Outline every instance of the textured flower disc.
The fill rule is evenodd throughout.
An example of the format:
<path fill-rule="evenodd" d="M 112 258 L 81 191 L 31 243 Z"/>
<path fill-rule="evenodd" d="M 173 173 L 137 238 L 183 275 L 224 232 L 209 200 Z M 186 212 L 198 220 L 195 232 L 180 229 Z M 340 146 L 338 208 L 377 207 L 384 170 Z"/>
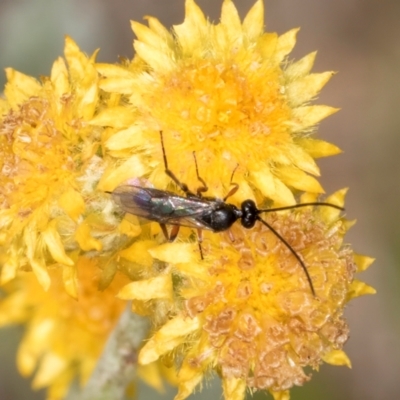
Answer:
<path fill-rule="evenodd" d="M 366 257 L 355 255 L 349 246 L 343 244 L 343 236 L 351 224 L 339 216 L 339 210 L 317 207 L 308 207 L 294 212 L 269 214 L 265 221 L 283 236 L 304 261 L 312 280 L 316 295 L 313 296 L 307 277 L 299 262 L 280 239 L 269 229 L 259 222 L 250 232 L 236 224 L 230 233 L 207 235 L 204 241 L 205 262 L 199 263 L 196 248 L 181 244 L 167 244 L 151 250 L 153 257 L 169 263 L 181 280 L 176 289 L 184 300 L 180 312 L 158 330 L 140 353 L 139 362 L 146 364 L 171 351 L 182 356 L 183 363 L 178 376 L 180 383 L 177 399 L 185 399 L 209 370 L 217 370 L 223 378 L 225 398 L 243 399 L 246 387 L 252 390 L 267 390 L 280 396 L 294 385 L 301 385 L 311 378 L 302 370 L 307 366 L 316 369 L 324 361 L 336 365 L 351 365 L 342 348 L 348 337 L 348 328 L 343 316 L 343 308 L 352 297 L 375 292 L 372 288 L 352 278 L 357 269 L 362 270 L 373 261 Z M 344 190 L 326 199 L 332 204 L 343 205 Z M 149 282 L 147 293 L 149 297 L 159 292 L 159 288 Z M 132 289 L 130 297 L 137 300 L 136 291 Z"/>
<path fill-rule="evenodd" d="M 71 39 L 66 38 L 65 56 L 68 66 L 61 57 L 54 63 L 50 78 L 43 77 L 41 83 L 12 69 L 6 69 L 8 81 L 5 90 L 5 99 L 1 99 L 1 109 L 4 113 L 0 120 L 0 239 L 1 283 L 5 283 L 13 279 L 19 270 L 32 270 L 45 290 L 51 285 L 48 267 L 56 264 L 62 268 L 65 288 L 71 296 L 77 297 L 77 281 L 76 260 L 79 254 L 101 252 L 108 255 L 107 262 L 115 274 L 116 268 L 111 256 L 126 239 L 140 234 L 140 228 L 114 218 L 110 200 L 104 194 L 96 190 L 96 186 L 106 167 L 106 161 L 101 156 L 100 145 L 105 129 L 89 124 L 97 108 L 106 107 L 116 101 L 106 96 L 100 97 L 98 85 L 98 74 L 94 66 L 94 56 L 88 59 Z M 106 271 L 102 284 L 103 288 L 109 283 L 112 273 Z"/>

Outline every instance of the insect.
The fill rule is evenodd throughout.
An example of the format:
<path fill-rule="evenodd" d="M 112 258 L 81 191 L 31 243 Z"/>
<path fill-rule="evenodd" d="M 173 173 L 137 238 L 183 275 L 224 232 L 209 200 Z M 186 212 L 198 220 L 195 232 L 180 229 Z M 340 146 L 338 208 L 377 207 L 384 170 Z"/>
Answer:
<path fill-rule="evenodd" d="M 195 193 L 190 190 L 186 184 L 181 182 L 169 168 L 163 140 L 163 132 L 160 130 L 160 136 L 165 172 L 184 193 L 186 197 L 167 191 L 133 185 L 123 185 L 118 187 L 111 193 L 114 199 L 125 212 L 154 221 L 159 223 L 166 239 L 171 242 L 175 240 L 178 234 L 180 225 L 197 229 L 200 254 L 203 260 L 203 254 L 201 245 L 202 239 L 202 230 L 209 230 L 215 232 L 227 231 L 239 219 L 244 228 L 252 229 L 257 221 L 265 225 L 290 251 L 300 264 L 307 278 L 312 293 L 315 297 L 315 292 L 312 280 L 305 264 L 297 253 L 282 235 L 268 223 L 259 216 L 263 213 L 275 212 L 309 206 L 326 206 L 344 210 L 342 207 L 333 204 L 321 202 L 312 202 L 282 207 L 266 209 L 258 209 L 254 201 L 250 199 L 243 201 L 240 208 L 225 201 L 239 189 L 239 184 L 232 182 L 236 167 L 232 174 L 230 183 L 232 188 L 223 199 L 203 195 L 208 189 L 206 183 L 199 175 L 196 156 L 193 151 L 195 163 L 197 178 L 201 184 Z M 169 235 L 166 225 L 173 225 Z"/>

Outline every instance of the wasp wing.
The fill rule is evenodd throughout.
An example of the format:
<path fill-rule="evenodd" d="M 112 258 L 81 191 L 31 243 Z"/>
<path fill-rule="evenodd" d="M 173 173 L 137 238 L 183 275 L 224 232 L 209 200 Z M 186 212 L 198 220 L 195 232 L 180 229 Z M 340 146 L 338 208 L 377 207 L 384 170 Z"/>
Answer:
<path fill-rule="evenodd" d="M 138 186 L 125 185 L 116 188 L 112 195 L 115 201 L 125 212 L 164 224 L 178 225 L 204 229 L 210 229 L 207 224 L 200 220 L 203 215 L 213 211 L 212 203 L 201 198 L 188 198 L 177 195 L 171 192 L 150 188 L 145 188 Z"/>

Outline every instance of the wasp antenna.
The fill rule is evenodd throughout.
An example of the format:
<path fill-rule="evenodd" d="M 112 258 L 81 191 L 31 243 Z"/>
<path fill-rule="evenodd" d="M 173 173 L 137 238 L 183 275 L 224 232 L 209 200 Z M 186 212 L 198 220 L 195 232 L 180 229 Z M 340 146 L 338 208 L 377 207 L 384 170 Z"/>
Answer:
<path fill-rule="evenodd" d="M 285 245 L 295 257 L 301 266 L 306 276 L 312 293 L 315 298 L 317 296 L 316 295 L 312 281 L 312 280 L 306 267 L 306 266 L 298 254 L 286 240 L 269 224 L 265 221 L 259 217 L 256 219 L 259 221 L 271 230 L 273 234 L 285 244 Z"/>
<path fill-rule="evenodd" d="M 279 207 L 277 208 L 264 209 L 258 210 L 258 214 L 266 212 L 273 212 L 286 210 L 304 207 L 309 206 L 326 206 L 334 208 L 342 211 L 346 210 L 342 207 L 334 204 L 321 202 L 312 202 L 308 203 L 303 203 L 290 206 Z"/>

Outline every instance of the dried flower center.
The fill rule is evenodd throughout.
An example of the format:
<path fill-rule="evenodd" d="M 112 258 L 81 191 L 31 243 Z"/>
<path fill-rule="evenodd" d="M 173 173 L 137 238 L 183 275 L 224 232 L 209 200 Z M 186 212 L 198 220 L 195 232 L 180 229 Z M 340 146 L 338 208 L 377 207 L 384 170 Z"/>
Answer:
<path fill-rule="evenodd" d="M 218 353 L 218 361 L 221 366 L 224 377 L 246 379 L 249 386 L 258 389 L 285 390 L 295 385 L 299 385 L 309 379 L 302 369 L 306 366 L 317 367 L 326 353 L 342 346 L 348 335 L 347 327 L 340 315 L 344 299 L 354 272 L 349 250 L 341 247 L 340 220 L 333 235 L 327 236 L 328 227 L 310 211 L 304 211 L 285 214 L 268 215 L 267 220 L 288 242 L 303 259 L 313 280 L 317 297 L 313 296 L 302 268 L 284 244 L 264 225 L 258 224 L 250 232 L 236 224 L 232 230 L 234 242 L 227 233 L 209 236 L 214 245 L 206 248 L 208 252 L 222 252 L 211 269 L 212 289 L 185 303 L 189 316 L 200 315 L 204 318 L 203 333 Z"/>
<path fill-rule="evenodd" d="M 4 118 L 0 126 L 0 149 L 2 184 L 0 191 L 0 202 L 4 208 L 8 208 L 10 204 L 20 203 L 23 199 L 24 203 L 20 208 L 20 214 L 25 211 L 29 214 L 29 210 L 37 207 L 48 195 L 49 190 L 59 183 L 63 184 L 74 168 L 74 164 L 62 133 L 58 130 L 51 112 L 51 108 L 48 101 L 44 99 L 32 97 L 27 101 L 16 111 L 10 111 Z"/>

